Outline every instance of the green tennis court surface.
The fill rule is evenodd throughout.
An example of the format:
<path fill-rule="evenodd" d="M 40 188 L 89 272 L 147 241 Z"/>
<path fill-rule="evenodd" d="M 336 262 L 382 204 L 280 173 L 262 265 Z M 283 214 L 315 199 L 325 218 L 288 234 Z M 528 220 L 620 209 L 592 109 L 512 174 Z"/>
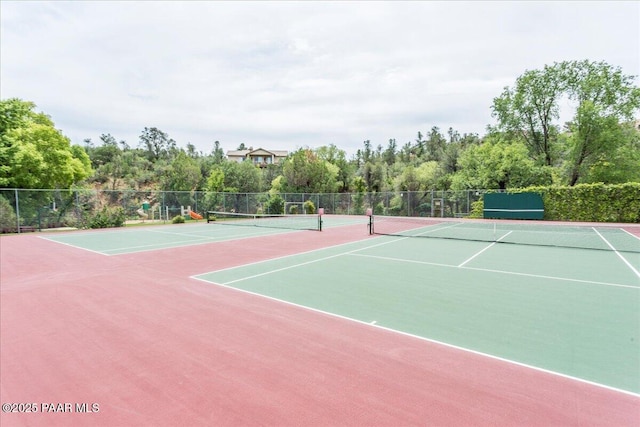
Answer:
<path fill-rule="evenodd" d="M 297 305 L 504 359 L 631 393 L 640 393 L 640 254 L 600 250 L 499 244 L 484 242 L 380 236 L 362 241 L 201 275 L 197 279 L 257 294 Z"/>
<path fill-rule="evenodd" d="M 314 233 L 321 232 L 300 229 L 300 225 L 312 224 L 317 221 L 317 217 L 312 217 L 304 222 L 294 218 L 290 220 L 282 219 L 275 224 L 271 220 L 265 224 L 248 222 L 245 226 L 233 226 L 238 223 L 220 221 L 209 223 L 182 224 L 158 226 L 147 226 L 131 228 L 68 233 L 60 234 L 52 234 L 42 238 L 106 255 L 116 255 L 170 248 L 190 246 L 218 242 L 297 232 Z M 329 228 L 357 224 L 362 224 L 364 233 L 366 221 L 365 217 L 332 216 L 328 218 L 324 216 L 323 221 L 323 228 Z"/>

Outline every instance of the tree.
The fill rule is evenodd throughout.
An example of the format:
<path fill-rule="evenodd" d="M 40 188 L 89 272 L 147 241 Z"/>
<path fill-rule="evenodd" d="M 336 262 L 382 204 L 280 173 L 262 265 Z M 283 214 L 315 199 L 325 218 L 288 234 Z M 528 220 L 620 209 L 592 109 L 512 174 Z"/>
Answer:
<path fill-rule="evenodd" d="M 164 132 L 154 127 L 149 128 L 145 127 L 139 138 L 141 147 L 146 150 L 146 154 L 148 159 L 153 162 L 162 159 L 169 159 L 171 155 L 176 149 L 176 142 L 172 139 Z"/>
<path fill-rule="evenodd" d="M 541 163 L 552 166 L 555 160 L 555 154 L 554 147 L 558 132 L 557 126 L 552 123 L 559 118 L 559 102 L 566 87 L 566 78 L 563 64 L 557 64 L 553 66 L 545 66 L 543 70 L 529 70 L 517 78 L 514 90 L 506 86 L 501 96 L 495 98 L 492 108 L 492 115 L 498 119 L 498 129 L 518 136 L 527 146 L 533 158 Z"/>
<path fill-rule="evenodd" d="M 572 186 L 588 173 L 590 166 L 602 157 L 612 156 L 627 141 L 622 123 L 634 120 L 634 114 L 640 110 L 640 88 L 633 86 L 634 77 L 624 75 L 621 70 L 603 62 L 575 61 L 566 63 L 567 81 L 567 90 L 569 98 L 577 103 L 576 113 L 569 125 L 570 135 L 567 159 L 569 172 L 568 183 Z"/>
<path fill-rule="evenodd" d="M 624 75 L 619 67 L 614 67 L 603 62 L 586 61 L 566 61 L 547 66 L 540 70 L 527 71 L 517 79 L 515 89 L 505 88 L 501 96 L 494 99 L 492 114 L 498 121 L 497 129 L 518 137 L 528 147 L 530 155 L 539 164 L 556 167 L 564 162 L 567 173 L 566 180 L 570 185 L 575 185 L 586 172 L 592 162 L 604 154 L 611 154 L 619 148 L 620 142 L 616 135 L 621 124 L 634 118 L 640 108 L 640 89 L 634 85 L 635 77 Z M 560 101 L 565 99 L 573 101 L 575 106 L 573 118 L 569 124 L 570 138 L 560 138 L 559 126 L 555 123 L 560 115 Z M 563 140 L 568 144 L 563 147 Z"/>
<path fill-rule="evenodd" d="M 349 190 L 350 183 L 355 172 L 354 166 L 347 161 L 345 151 L 338 148 L 333 144 L 328 145 L 330 146 L 322 146 L 315 150 L 316 154 L 319 159 L 334 165 L 338 168 L 337 183 L 337 191 L 344 192 Z"/>
<path fill-rule="evenodd" d="M 482 144 L 469 146 L 461 155 L 459 159 L 460 169 L 452 178 L 452 188 L 456 190 L 479 189 L 502 189 L 524 187 L 532 185 L 547 185 L 551 183 L 551 179 L 548 167 L 538 165 L 529 157 L 527 146 L 522 142 L 509 142 L 505 135 L 495 134 L 486 137 Z"/>
<path fill-rule="evenodd" d="M 180 150 L 169 166 L 167 173 L 163 178 L 163 190 L 170 191 L 195 191 L 202 179 L 200 168 L 196 160 L 183 151 Z"/>
<path fill-rule="evenodd" d="M 85 151 L 81 147 L 73 148 L 69 139 L 56 129 L 50 118 L 44 114 L 34 112 L 35 104 L 15 98 L 0 102 L 0 166 L 0 187 L 35 188 L 67 188 L 91 175 L 91 163 Z"/>
<path fill-rule="evenodd" d="M 396 158 L 397 144 L 395 139 L 389 139 L 388 147 L 387 148 L 384 152 L 383 157 L 385 162 L 389 165 L 395 164 Z"/>
<path fill-rule="evenodd" d="M 619 184 L 629 182 L 640 182 L 640 131 L 634 128 L 633 124 L 629 124 L 620 127 L 620 134 L 617 138 L 621 141 L 619 148 L 611 153 L 601 153 L 593 156 L 592 160 L 589 165 L 584 167 L 584 173 L 581 178 L 581 182 L 588 183 L 598 183 Z"/>
<path fill-rule="evenodd" d="M 211 154 L 212 158 L 214 164 L 221 164 L 224 160 L 225 158 L 223 149 L 220 146 L 220 142 L 216 140 L 214 143 L 214 146 Z"/>
<path fill-rule="evenodd" d="M 426 142 L 423 138 L 423 135 L 419 130 L 417 134 L 415 149 L 415 152 L 411 153 L 418 157 L 418 158 L 422 158 L 424 155 L 426 151 Z"/>
<path fill-rule="evenodd" d="M 217 167 L 212 168 L 211 172 L 206 182 L 205 190 L 208 192 L 224 192 L 224 172 L 220 166 L 215 166 Z"/>
<path fill-rule="evenodd" d="M 442 159 L 446 146 L 446 140 L 442 134 L 440 133 L 439 128 L 434 126 L 429 133 L 429 137 L 426 143 L 426 151 L 424 154 L 424 160 L 431 161 L 439 161 Z"/>
<path fill-rule="evenodd" d="M 339 167 L 321 159 L 309 148 L 303 148 L 290 155 L 283 163 L 284 190 L 287 192 L 306 192 L 319 193 L 326 192 L 330 193 L 336 191 L 338 186 L 338 181 Z"/>
<path fill-rule="evenodd" d="M 224 191 L 227 192 L 253 193 L 261 191 L 262 187 L 261 179 L 262 177 L 259 168 L 254 165 L 251 161 L 244 161 L 239 163 L 231 161 L 229 161 L 222 164 L 222 169 L 224 176 Z"/>
<path fill-rule="evenodd" d="M 435 188 L 438 168 L 438 163 L 434 161 L 423 162 L 418 168 L 411 165 L 405 167 L 401 175 L 396 178 L 396 190 L 401 191 L 427 191 Z"/>

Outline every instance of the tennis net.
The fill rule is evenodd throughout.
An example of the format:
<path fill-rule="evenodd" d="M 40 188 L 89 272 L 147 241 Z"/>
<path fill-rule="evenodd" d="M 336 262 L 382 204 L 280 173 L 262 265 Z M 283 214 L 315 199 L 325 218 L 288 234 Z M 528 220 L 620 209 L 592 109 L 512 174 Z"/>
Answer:
<path fill-rule="evenodd" d="M 207 223 L 213 222 L 223 225 L 248 226 L 297 230 L 311 230 L 322 231 L 322 216 L 319 214 L 298 214 L 294 215 L 278 214 L 251 214 L 227 212 L 215 211 L 209 211 L 207 214 Z"/>
<path fill-rule="evenodd" d="M 640 253 L 640 233 L 627 230 L 623 227 L 615 226 L 565 225 L 538 223 L 521 223 L 493 221 L 452 220 L 429 218 L 376 216 L 370 216 L 369 230 L 371 234 L 388 235 L 406 237 L 434 238 L 544 246 L 607 250 L 612 251 Z"/>

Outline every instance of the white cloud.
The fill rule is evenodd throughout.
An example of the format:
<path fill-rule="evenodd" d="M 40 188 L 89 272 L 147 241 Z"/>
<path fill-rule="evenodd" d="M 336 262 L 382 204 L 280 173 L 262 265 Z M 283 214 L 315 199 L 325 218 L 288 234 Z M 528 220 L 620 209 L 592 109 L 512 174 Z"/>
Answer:
<path fill-rule="evenodd" d="M 630 74 L 640 74 L 640 4 L 629 2 L 156 2 L 32 2 L 2 1 L 1 7 L 1 96 L 34 100 L 76 144 L 106 132 L 135 146 L 143 127 L 159 127 L 183 146 L 189 141 L 205 152 L 219 139 L 225 149 L 234 149 L 239 143 L 285 150 L 333 143 L 353 154 L 367 138 L 376 146 L 394 137 L 400 145 L 438 125 L 444 133 L 450 126 L 462 133 L 484 133 L 485 126 L 492 123 L 489 110 L 493 99 L 527 69 L 536 69 L 557 61 L 576 59 L 604 60 Z"/>

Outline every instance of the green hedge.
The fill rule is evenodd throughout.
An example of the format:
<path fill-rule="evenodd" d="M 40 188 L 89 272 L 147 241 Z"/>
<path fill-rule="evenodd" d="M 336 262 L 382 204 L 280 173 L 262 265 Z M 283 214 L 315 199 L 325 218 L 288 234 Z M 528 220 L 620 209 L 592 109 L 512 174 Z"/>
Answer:
<path fill-rule="evenodd" d="M 544 202 L 545 211 L 544 220 L 596 222 L 640 223 L 640 183 L 626 183 L 613 185 L 597 184 L 582 184 L 571 187 L 530 187 L 522 189 L 507 190 L 511 193 L 532 192 L 541 194 Z M 472 217 L 482 217 L 482 200 L 473 204 Z"/>

